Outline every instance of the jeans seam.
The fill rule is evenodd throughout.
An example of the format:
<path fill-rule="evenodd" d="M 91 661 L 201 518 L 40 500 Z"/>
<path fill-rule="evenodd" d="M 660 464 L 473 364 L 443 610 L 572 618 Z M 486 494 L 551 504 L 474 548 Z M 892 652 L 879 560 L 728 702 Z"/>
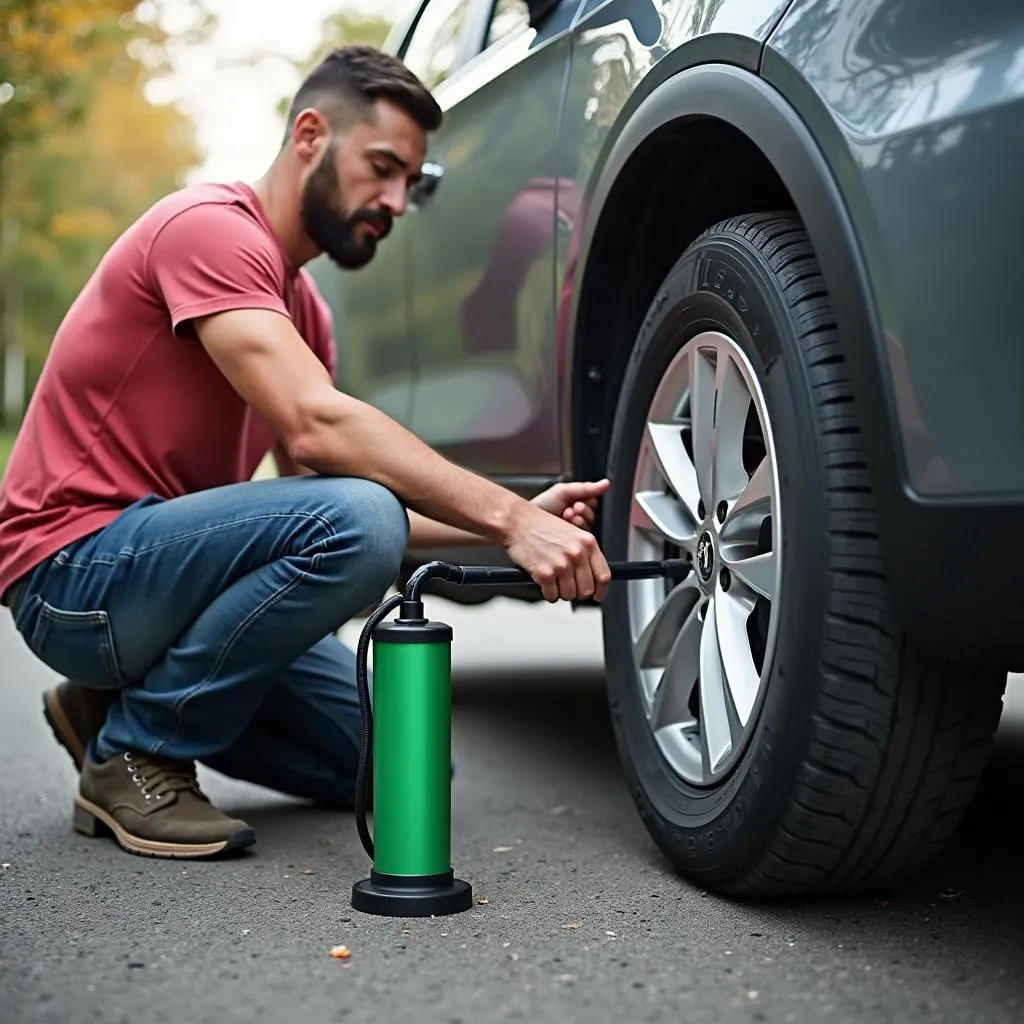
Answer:
<path fill-rule="evenodd" d="M 150 753 L 155 757 L 167 742 L 175 742 L 179 739 L 182 725 L 182 710 L 188 702 L 203 691 L 217 675 L 241 634 L 266 611 L 310 575 L 300 569 L 294 580 L 279 588 L 255 609 L 237 626 L 223 646 L 220 655 L 206 676 L 183 693 L 173 707 L 176 718 L 175 730 L 168 739 L 162 739 L 152 746 Z"/>
<path fill-rule="evenodd" d="M 245 517 L 225 523 L 220 523 L 189 532 L 177 534 L 141 548 L 123 547 L 114 558 L 102 555 L 82 560 L 68 560 L 62 566 L 84 569 L 97 565 L 115 566 L 119 558 L 132 558 L 153 552 L 183 540 L 189 540 L 208 535 L 221 530 L 266 520 L 301 517 L 314 520 L 322 526 L 329 536 L 333 536 L 333 527 L 329 520 L 318 514 L 297 510 L 293 512 L 281 513 L 270 513 Z M 322 546 L 327 538 L 322 538 L 312 546 Z"/>

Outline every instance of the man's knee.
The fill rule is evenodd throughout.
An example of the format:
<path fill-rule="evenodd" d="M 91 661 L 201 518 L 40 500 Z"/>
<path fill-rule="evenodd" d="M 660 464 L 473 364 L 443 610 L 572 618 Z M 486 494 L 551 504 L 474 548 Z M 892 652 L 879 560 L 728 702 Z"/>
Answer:
<path fill-rule="evenodd" d="M 335 550 L 344 556 L 347 568 L 344 574 L 348 580 L 374 597 L 382 593 L 394 582 L 399 572 L 409 535 L 409 523 L 405 507 L 390 490 L 374 482 L 365 480 L 346 480 L 339 483 L 338 519 Z"/>
<path fill-rule="evenodd" d="M 409 523 L 406 509 L 397 497 L 384 486 L 368 481 L 361 481 L 357 498 L 357 512 L 360 529 L 359 549 L 365 560 L 375 564 L 379 563 L 392 581 L 397 573 L 408 542 L 409 532 Z"/>

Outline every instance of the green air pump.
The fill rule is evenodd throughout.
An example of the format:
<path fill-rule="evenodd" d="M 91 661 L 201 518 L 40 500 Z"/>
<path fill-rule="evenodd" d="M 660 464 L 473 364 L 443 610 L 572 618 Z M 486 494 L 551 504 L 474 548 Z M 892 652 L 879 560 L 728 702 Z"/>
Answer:
<path fill-rule="evenodd" d="M 362 735 L 356 787 L 356 824 L 363 847 L 373 863 L 370 876 L 353 885 L 351 907 L 363 913 L 395 917 L 446 915 L 468 910 L 473 902 L 471 885 L 455 877 L 451 862 L 451 646 L 454 632 L 448 624 L 426 619 L 421 595 L 425 584 L 434 578 L 458 585 L 529 584 L 530 574 L 514 566 L 465 566 L 433 561 L 414 571 L 402 593 L 387 598 L 366 620 L 357 648 L 357 682 L 362 721 Z M 613 580 L 686 577 L 692 566 L 687 560 L 610 563 Z M 371 638 L 374 652 L 374 681 L 372 707 L 368 681 L 367 658 Z M 366 822 L 372 784 L 375 836 L 371 836 Z M 396 619 L 384 623 L 385 616 L 400 604 Z"/>

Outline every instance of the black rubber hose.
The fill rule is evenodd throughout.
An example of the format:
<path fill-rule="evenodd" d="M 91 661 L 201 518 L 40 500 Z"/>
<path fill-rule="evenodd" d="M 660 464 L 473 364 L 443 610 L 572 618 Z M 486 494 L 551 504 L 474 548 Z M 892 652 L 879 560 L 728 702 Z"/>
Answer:
<path fill-rule="evenodd" d="M 396 594 L 388 598 L 371 613 L 363 627 L 357 646 L 356 659 L 357 690 L 362 722 L 362 732 L 356 781 L 355 804 L 355 814 L 358 833 L 364 849 L 370 858 L 374 858 L 374 842 L 367 823 L 367 814 L 372 776 L 371 766 L 372 762 L 373 719 L 369 688 L 367 664 L 370 643 L 374 629 L 385 616 L 403 601 L 402 594 Z"/>

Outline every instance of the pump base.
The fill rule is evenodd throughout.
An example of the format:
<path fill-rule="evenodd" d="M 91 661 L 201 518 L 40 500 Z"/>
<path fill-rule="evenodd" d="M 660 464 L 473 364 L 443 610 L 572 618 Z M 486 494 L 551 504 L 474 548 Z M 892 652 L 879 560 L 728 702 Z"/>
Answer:
<path fill-rule="evenodd" d="M 472 888 L 468 883 L 455 877 L 452 869 L 445 873 L 421 876 L 403 876 L 387 875 L 371 870 L 370 877 L 353 885 L 351 904 L 355 910 L 372 915 L 395 917 L 413 917 L 442 916 L 469 910 L 473 904 Z"/>

